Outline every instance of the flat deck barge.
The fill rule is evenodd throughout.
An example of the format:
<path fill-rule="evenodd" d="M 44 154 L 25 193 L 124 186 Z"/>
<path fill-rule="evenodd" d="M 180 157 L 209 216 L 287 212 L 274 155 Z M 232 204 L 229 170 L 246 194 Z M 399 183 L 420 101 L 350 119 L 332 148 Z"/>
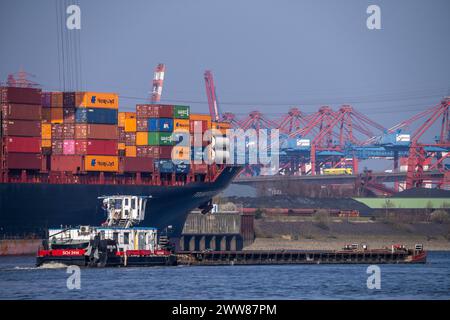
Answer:
<path fill-rule="evenodd" d="M 201 265 L 206 266 L 229 265 L 271 265 L 294 264 L 411 264 L 426 263 L 427 253 L 422 250 L 406 250 L 372 249 L 374 250 L 356 251 L 347 250 L 337 251 L 313 251 L 291 250 L 273 251 L 275 250 L 259 251 L 209 251 L 177 252 L 177 265 Z"/>

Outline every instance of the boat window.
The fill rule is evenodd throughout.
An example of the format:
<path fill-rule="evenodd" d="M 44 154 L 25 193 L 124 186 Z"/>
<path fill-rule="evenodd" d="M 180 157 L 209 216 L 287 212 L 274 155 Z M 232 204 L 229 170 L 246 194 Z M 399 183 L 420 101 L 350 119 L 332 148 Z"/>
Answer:
<path fill-rule="evenodd" d="M 117 244 L 119 241 L 119 236 L 118 232 L 113 232 L 113 240 L 116 241 Z"/>
<path fill-rule="evenodd" d="M 127 232 L 125 233 L 124 234 L 124 244 L 128 245 L 129 243 L 129 233 Z"/>
<path fill-rule="evenodd" d="M 122 200 L 120 199 L 116 199 L 115 201 L 114 208 L 117 209 L 121 209 L 122 205 Z"/>
<path fill-rule="evenodd" d="M 129 204 L 128 198 L 126 198 L 125 201 L 125 206 L 128 206 Z"/>
<path fill-rule="evenodd" d="M 131 201 L 131 208 L 134 209 L 136 208 L 136 199 L 132 198 Z"/>

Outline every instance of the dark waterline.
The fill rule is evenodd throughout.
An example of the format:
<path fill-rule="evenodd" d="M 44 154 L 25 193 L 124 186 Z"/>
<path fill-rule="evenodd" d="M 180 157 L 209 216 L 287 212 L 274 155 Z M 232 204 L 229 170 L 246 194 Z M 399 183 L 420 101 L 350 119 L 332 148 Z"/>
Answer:
<path fill-rule="evenodd" d="M 366 284 L 368 274 L 366 274 L 367 265 L 298 265 L 276 266 L 176 267 L 97 269 L 81 269 L 81 290 L 68 290 L 66 284 L 67 278 L 71 275 L 66 273 L 66 268 L 52 269 L 34 268 L 34 257 L 0 257 L 0 299 L 201 299 L 379 299 L 450 299 L 450 252 L 430 252 L 427 265 L 381 265 L 381 290 L 368 290 Z"/>

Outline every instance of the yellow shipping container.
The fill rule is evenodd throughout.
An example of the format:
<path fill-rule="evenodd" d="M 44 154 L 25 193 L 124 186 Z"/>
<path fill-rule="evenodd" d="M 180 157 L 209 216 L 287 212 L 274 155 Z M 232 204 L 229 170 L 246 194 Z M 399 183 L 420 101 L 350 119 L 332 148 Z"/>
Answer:
<path fill-rule="evenodd" d="M 77 92 L 75 101 L 76 107 L 85 108 L 99 108 L 114 109 L 118 109 L 119 105 L 119 96 L 115 93 L 88 92 Z"/>
<path fill-rule="evenodd" d="M 52 135 L 52 131 L 51 124 L 46 123 L 42 123 L 41 126 L 41 138 L 47 140 L 51 139 Z"/>
<path fill-rule="evenodd" d="M 136 157 L 137 151 L 137 147 L 135 146 L 126 146 L 126 150 L 125 153 L 126 157 Z"/>
<path fill-rule="evenodd" d="M 188 119 L 174 119 L 174 131 L 189 131 L 190 129 L 190 123 Z"/>
<path fill-rule="evenodd" d="M 139 146 L 143 146 L 148 145 L 148 133 L 146 132 L 137 132 L 136 135 L 136 145 Z"/>
<path fill-rule="evenodd" d="M 125 150 L 126 148 L 126 147 L 125 143 L 118 143 L 118 150 Z"/>
<path fill-rule="evenodd" d="M 172 160 L 190 160 L 190 149 L 189 147 L 185 147 L 175 146 L 174 148 L 173 146 L 171 157 L 172 155 Z"/>
<path fill-rule="evenodd" d="M 119 112 L 118 115 L 118 127 L 123 127 L 121 128 L 125 127 L 125 122 L 126 112 Z"/>
<path fill-rule="evenodd" d="M 118 163 L 118 157 L 116 156 L 101 156 L 89 155 L 85 157 L 85 170 L 88 171 L 103 171 L 114 172 L 118 171 L 119 166 Z"/>
<path fill-rule="evenodd" d="M 51 108 L 51 123 L 56 124 L 62 124 L 63 122 L 63 108 Z"/>
<path fill-rule="evenodd" d="M 42 145 L 40 145 L 44 148 L 51 148 L 52 144 L 51 140 L 49 139 L 42 139 Z"/>
<path fill-rule="evenodd" d="M 127 118 L 129 119 L 125 119 L 125 132 L 136 132 L 136 127 L 137 125 L 136 118 Z"/>

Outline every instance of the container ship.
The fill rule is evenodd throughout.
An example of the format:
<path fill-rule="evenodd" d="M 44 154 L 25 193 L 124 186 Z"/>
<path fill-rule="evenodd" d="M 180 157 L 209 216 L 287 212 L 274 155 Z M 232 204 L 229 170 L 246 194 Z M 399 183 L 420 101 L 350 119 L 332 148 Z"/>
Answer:
<path fill-rule="evenodd" d="M 230 123 L 214 122 L 209 115 L 191 114 L 189 106 L 154 104 L 137 104 L 134 112 L 119 112 L 119 95 L 112 93 L 88 92 L 44 92 L 38 88 L 0 87 L 1 119 L 0 214 L 0 233 L 4 236 L 44 235 L 48 228 L 102 223 L 106 218 L 97 197 L 107 195 L 132 194 L 138 196 L 150 196 L 143 225 L 162 229 L 171 225 L 174 237 L 181 233 L 188 211 L 198 207 L 207 212 L 211 207 L 211 198 L 226 188 L 242 167 L 229 165 L 192 162 L 192 158 L 201 159 L 208 149 L 208 142 L 202 142 L 202 147 L 191 147 L 191 142 L 183 139 L 192 139 L 192 133 L 214 129 L 214 133 L 226 138 L 226 129 L 230 128 Z"/>

